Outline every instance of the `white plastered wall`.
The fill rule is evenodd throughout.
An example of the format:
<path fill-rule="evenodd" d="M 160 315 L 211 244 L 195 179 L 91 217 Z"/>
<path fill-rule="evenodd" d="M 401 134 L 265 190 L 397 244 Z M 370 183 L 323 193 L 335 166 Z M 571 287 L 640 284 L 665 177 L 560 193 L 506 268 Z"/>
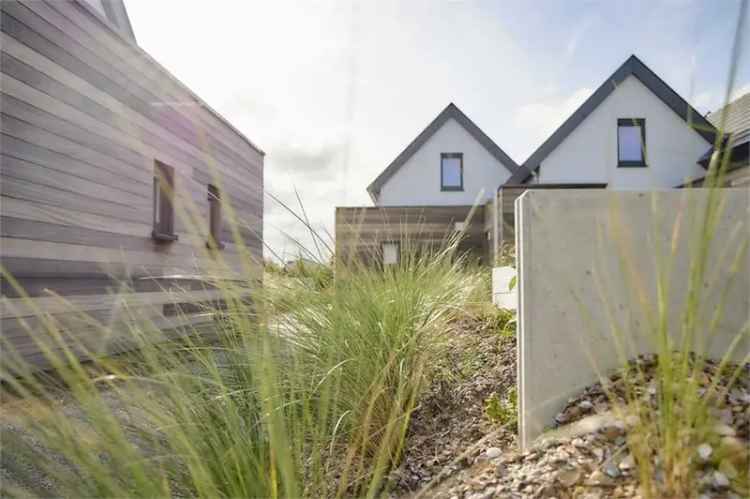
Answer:
<path fill-rule="evenodd" d="M 381 189 L 377 202 L 377 206 L 470 205 L 474 203 L 479 193 L 483 190 L 483 195 L 478 201 L 483 203 L 490 199 L 500 185 L 510 177 L 510 171 L 500 162 L 461 125 L 453 119 L 448 119 L 422 146 L 413 156 L 409 158 L 393 176 L 388 179 Z M 463 153 L 463 174 L 464 190 L 459 192 L 449 191 L 441 191 L 440 165 L 441 153 Z"/>
<path fill-rule="evenodd" d="M 660 189 L 671 188 L 684 183 L 687 178 L 695 178 L 705 175 L 705 170 L 695 162 L 711 146 L 681 118 L 635 77 L 630 75 L 569 135 L 542 162 L 538 177 L 541 183 L 607 183 L 609 188 L 620 190 L 639 189 Z M 617 122 L 618 118 L 646 118 L 646 133 L 647 167 L 617 167 Z"/>

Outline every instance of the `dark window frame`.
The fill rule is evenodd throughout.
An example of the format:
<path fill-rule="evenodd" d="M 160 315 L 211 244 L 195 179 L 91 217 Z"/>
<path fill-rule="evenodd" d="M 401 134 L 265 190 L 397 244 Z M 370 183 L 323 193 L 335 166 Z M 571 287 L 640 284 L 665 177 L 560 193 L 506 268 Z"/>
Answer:
<path fill-rule="evenodd" d="M 442 192 L 460 192 L 464 191 L 464 170 L 463 153 L 441 153 L 440 162 L 440 184 Z M 444 171 L 443 160 L 446 159 L 460 159 L 460 186 L 446 186 L 444 182 Z"/>
<path fill-rule="evenodd" d="M 617 121 L 617 151 L 618 167 L 647 167 L 646 140 L 646 122 L 645 118 L 619 118 Z M 620 134 L 619 132 L 621 127 L 640 127 L 641 133 L 641 160 L 622 160 L 620 157 Z"/>
<path fill-rule="evenodd" d="M 174 225 L 174 215 L 175 173 L 174 168 L 162 162 L 156 160 L 154 164 L 153 191 L 153 222 L 152 238 L 157 241 L 162 242 L 170 242 L 178 240 L 178 236 L 175 234 Z"/>
<path fill-rule="evenodd" d="M 207 248 L 212 249 L 221 250 L 225 248 L 225 244 L 221 241 L 222 223 L 222 200 L 221 193 L 217 186 L 208 183 L 207 190 L 207 198 L 209 206 L 209 212 L 208 235 Z"/>

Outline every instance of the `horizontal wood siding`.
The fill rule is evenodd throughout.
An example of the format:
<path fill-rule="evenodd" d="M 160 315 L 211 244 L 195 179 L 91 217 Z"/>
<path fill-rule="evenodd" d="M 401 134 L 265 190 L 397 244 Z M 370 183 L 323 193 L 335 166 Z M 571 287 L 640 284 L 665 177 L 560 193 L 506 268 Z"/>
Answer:
<path fill-rule="evenodd" d="M 205 284 L 205 276 L 239 279 L 254 285 L 261 279 L 263 215 L 263 152 L 225 121 L 145 52 L 75 0 L 0 1 L 0 99 L 0 228 L 2 264 L 32 299 L 22 298 L 10 281 L 2 281 L 2 338 L 32 361 L 44 364 L 34 334 L 42 334 L 39 310 L 56 315 L 71 334 L 97 334 L 97 327 L 86 327 L 72 319 L 71 306 L 88 313 L 100 323 L 124 327 L 121 305 L 128 302 L 147 321 L 154 320 L 166 328 L 199 324 L 211 319 L 206 313 L 189 318 L 163 317 L 165 304 L 215 301 L 217 291 Z M 167 244 L 151 239 L 154 165 L 157 160 L 175 169 L 175 231 L 179 240 Z M 223 240 L 225 247 L 216 258 L 206 251 L 209 208 L 207 194 L 209 184 L 218 186 L 225 209 Z M 239 240 L 235 241 L 227 219 L 230 212 L 241 226 Z M 26 333 L 21 318 L 37 333 Z M 67 297 L 64 304 L 54 294 Z"/>
<path fill-rule="evenodd" d="M 472 210 L 472 206 L 426 206 L 422 207 L 336 207 L 336 253 L 340 262 L 348 262 L 354 260 L 376 264 L 382 261 L 382 242 L 399 242 L 403 251 L 416 251 L 441 248 L 455 231 L 455 223 L 465 221 Z M 486 238 L 484 230 L 484 208 L 480 206 L 475 209 L 459 248 L 461 252 L 470 252 L 475 257 L 482 260 L 486 258 Z"/>

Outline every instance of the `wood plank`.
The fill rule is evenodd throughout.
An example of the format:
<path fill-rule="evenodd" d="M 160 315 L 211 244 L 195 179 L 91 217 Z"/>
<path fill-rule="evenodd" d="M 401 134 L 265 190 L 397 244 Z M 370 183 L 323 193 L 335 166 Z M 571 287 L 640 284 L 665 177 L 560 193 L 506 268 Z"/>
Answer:
<path fill-rule="evenodd" d="M 114 168 L 107 169 L 108 165 L 92 165 L 25 141 L 20 140 L 5 134 L 0 134 L 0 149 L 5 155 L 42 165 L 48 168 L 61 171 L 105 185 L 116 183 L 118 187 L 124 191 L 134 194 L 139 194 L 145 188 L 152 189 L 153 172 L 137 171 L 135 175 L 129 176 L 122 175 L 122 172 Z"/>
<path fill-rule="evenodd" d="M 9 156 L 2 153 L 3 178 L 10 177 L 39 185 L 44 185 L 82 194 L 90 194 L 92 198 L 99 199 L 128 207 L 135 205 L 146 207 L 151 206 L 151 186 L 144 187 L 140 193 L 136 194 L 88 180 L 84 178 L 48 168 L 44 166 Z"/>
<path fill-rule="evenodd" d="M 94 118 L 88 114 L 16 78 L 22 78 L 27 82 L 46 81 L 47 92 L 52 92 L 57 98 L 65 98 L 69 101 L 80 106 L 85 98 L 70 98 L 69 94 L 76 93 L 69 89 L 60 89 L 61 85 L 12 57 L 3 54 L 3 69 L 4 77 L 2 83 L 3 92 L 27 104 L 58 116 L 76 127 L 81 127 L 95 136 L 106 137 L 106 141 L 137 152 L 139 156 L 146 157 L 146 161 L 139 159 L 138 164 L 152 165 L 153 158 L 161 158 L 168 164 L 185 164 L 192 167 L 193 171 L 205 169 L 204 175 L 208 183 L 216 183 L 211 181 L 210 165 L 182 152 L 171 144 L 155 139 L 139 127 L 122 127 L 122 120 L 106 109 L 100 109 Z M 244 196 L 260 196 L 261 192 L 256 184 L 252 189 L 235 187 L 233 182 L 228 182 L 229 192 Z M 33 122 L 52 133 L 58 131 L 47 126 L 48 120 Z M 135 128 L 139 134 L 136 138 L 131 135 Z"/>
<path fill-rule="evenodd" d="M 121 171 L 126 171 L 134 169 L 132 165 L 82 145 L 66 138 L 50 132 L 44 128 L 6 114 L 2 112 L 2 120 L 0 124 L 2 133 L 23 141 L 38 145 L 42 145 L 49 150 L 65 155 L 86 163 L 96 165 L 108 165 L 107 169 L 117 169 Z M 141 165 L 141 171 L 147 172 L 153 177 L 153 161 Z"/>
<path fill-rule="evenodd" d="M 243 273 L 246 263 L 241 255 L 231 254 L 220 254 L 220 259 L 215 259 L 197 253 L 193 259 L 168 254 L 129 250 L 128 251 L 87 245 L 81 245 L 32 240 L 17 238 L 1 238 L 4 258 L 23 258 L 32 259 L 55 260 L 62 262 L 82 262 L 99 263 L 103 265 L 128 266 L 133 269 L 146 268 L 150 265 L 166 267 L 173 269 L 178 273 L 231 277 L 232 273 Z"/>
<path fill-rule="evenodd" d="M 88 148 L 117 159 L 136 168 L 147 170 L 153 167 L 153 158 L 145 156 L 136 150 L 120 145 L 118 141 L 112 141 L 96 132 L 82 128 L 77 122 L 66 121 L 55 115 L 15 98 L 7 93 L 3 92 L 2 97 L 4 114 L 29 123 Z"/>
<path fill-rule="evenodd" d="M 70 46 L 69 39 L 58 29 L 45 21 L 18 2 L 3 2 L 1 6 L 4 14 L 0 20 L 2 31 L 83 79 L 102 89 L 132 109 L 168 130 L 176 136 L 195 144 L 205 144 L 214 154 L 231 162 L 242 162 L 241 156 L 207 133 L 205 129 L 195 126 L 171 106 L 154 107 L 152 103 L 164 100 L 155 96 L 141 93 L 137 85 L 122 84 L 118 79 L 119 72 L 114 70 L 114 66 L 99 64 L 83 46 Z M 101 66 L 106 67 L 101 71 L 91 65 Z M 84 58 L 88 58 L 88 63 L 84 62 Z"/>
<path fill-rule="evenodd" d="M 14 257 L 2 256 L 2 262 L 3 268 L 16 278 L 21 279 L 27 278 L 54 279 L 62 278 L 69 279 L 99 278 L 106 277 L 118 279 L 124 279 L 170 275 L 178 274 L 178 269 L 165 265 L 144 264 L 136 266 L 131 265 L 125 262 L 98 262 L 83 260 L 75 261 L 22 257 Z M 185 273 L 190 273 L 188 268 Z"/>
<path fill-rule="evenodd" d="M 2 177 L 1 191 L 3 198 L 8 197 L 21 200 L 25 200 L 48 206 L 52 206 L 81 211 L 85 213 L 104 215 L 114 219 L 129 222 L 141 223 L 152 218 L 150 208 L 127 206 L 113 203 L 88 196 L 84 194 L 55 188 L 9 177 Z M 0 154 L 0 159 L 3 163 L 7 160 Z"/>
<path fill-rule="evenodd" d="M 71 296 L 63 298 L 51 296 L 45 297 L 37 297 L 32 299 L 0 297 L 0 319 L 37 316 L 41 313 L 46 314 L 56 314 L 69 312 L 73 310 L 80 312 L 128 307 L 156 306 L 173 303 L 210 301 L 225 298 L 225 292 L 221 290 L 201 290 L 191 291 L 175 290 L 174 292 L 162 291 L 135 293 L 119 293 L 121 294 Z M 251 297 L 251 289 L 238 293 L 238 297 Z"/>
<path fill-rule="evenodd" d="M 194 247 L 186 243 L 164 244 L 155 241 L 149 235 L 133 236 L 126 236 L 113 231 L 117 228 L 112 226 L 110 231 L 92 230 L 84 228 L 50 223 L 31 221 L 5 216 L 0 216 L 0 235 L 5 238 L 23 239 L 81 245 L 95 247 L 116 249 L 124 251 L 137 251 L 152 252 L 164 255 L 194 257 L 192 256 L 205 254 L 205 239 Z"/>
<path fill-rule="evenodd" d="M 149 223 L 139 223 L 127 222 L 98 214 L 91 214 L 76 210 L 61 208 L 14 198 L 2 197 L 2 213 L 6 216 L 28 220 L 62 225 L 79 227 L 99 231 L 111 231 L 114 226 L 118 234 L 145 237 L 149 237 L 153 226 Z M 191 245 L 200 244 L 207 238 L 183 232 L 178 232 L 179 242 Z M 227 252 L 235 252 L 232 235 L 228 234 L 223 238 Z"/>
<path fill-rule="evenodd" d="M 0 33 L 0 44 L 3 52 L 47 75 L 50 79 L 66 85 L 74 90 L 103 105 L 118 116 L 120 121 L 130 126 L 142 126 L 147 134 L 153 134 L 161 138 L 165 144 L 189 144 L 181 138 L 168 134 L 162 127 L 131 109 L 111 96 L 32 50 L 4 33 Z M 241 176 L 236 167 L 230 169 L 218 162 L 209 154 L 205 154 L 210 164 L 214 164 L 220 173 L 240 185 L 250 188 L 258 183 L 246 180 L 247 176 L 252 176 L 252 168 L 243 169 Z M 189 176 L 191 172 L 180 163 L 172 164 L 175 169 L 185 175 Z"/>
<path fill-rule="evenodd" d="M 400 241 L 404 248 L 442 248 L 455 233 L 455 223 L 465 221 L 471 212 L 472 217 L 463 232 L 463 238 L 459 245 L 459 252 L 468 251 L 483 260 L 487 260 L 487 244 L 485 230 L 485 207 L 457 206 L 432 206 L 416 207 L 399 206 L 395 207 L 336 207 L 336 239 L 337 257 L 345 262 L 353 258 L 359 258 L 366 262 L 377 262 L 380 258 L 381 244 L 386 241 Z"/>
<path fill-rule="evenodd" d="M 145 292 L 162 291 L 166 289 L 183 289 L 188 291 L 214 289 L 214 285 L 204 280 L 200 280 L 197 276 L 158 278 L 125 278 L 121 279 L 110 276 L 102 276 L 100 277 L 77 278 L 59 277 L 48 278 L 26 277 L 21 277 L 15 280 L 22 290 L 21 294 L 7 279 L 0 282 L 2 295 L 8 298 L 19 298 L 23 296 L 50 296 L 50 291 L 62 296 L 79 295 L 108 294 L 126 292 Z"/>
<path fill-rule="evenodd" d="M 191 119 L 197 120 L 219 133 L 219 139 L 227 141 L 227 145 L 234 148 L 240 155 L 246 156 L 251 152 L 254 157 L 253 163 L 262 167 L 262 155 L 259 149 L 246 138 L 238 133 L 211 109 L 202 104 L 201 100 L 176 78 L 140 48 L 113 38 L 100 24 L 95 22 L 88 15 L 81 15 L 80 9 L 67 3 L 55 2 L 32 2 L 32 8 L 37 14 L 46 19 L 53 25 L 61 27 L 63 31 L 82 44 L 93 48 L 103 59 L 123 67 L 132 67 L 127 73 L 138 74 L 140 79 L 149 86 L 159 88 L 175 102 L 195 101 L 199 105 L 185 110 Z M 43 5 L 51 8 L 42 9 Z M 227 133 L 228 128 L 232 133 Z"/>

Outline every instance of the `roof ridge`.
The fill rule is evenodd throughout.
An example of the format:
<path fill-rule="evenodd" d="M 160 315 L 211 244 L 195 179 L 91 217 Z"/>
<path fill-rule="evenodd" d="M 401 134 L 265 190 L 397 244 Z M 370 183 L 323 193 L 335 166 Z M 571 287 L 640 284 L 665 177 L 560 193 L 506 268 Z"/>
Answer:
<path fill-rule="evenodd" d="M 455 119 L 462 127 L 503 165 L 512 175 L 521 167 L 464 113 L 452 100 L 396 157 L 370 184 L 366 189 L 375 202 L 377 195 L 382 187 L 419 149 L 430 138 L 451 118 Z"/>
<path fill-rule="evenodd" d="M 666 105 L 688 123 L 698 123 L 694 130 L 710 143 L 713 142 L 716 131 L 714 126 L 686 100 L 683 98 L 641 60 L 635 54 L 631 54 L 553 133 L 527 158 L 516 173 L 509 178 L 506 184 L 516 184 L 525 182 L 546 157 L 574 130 L 629 76 L 634 76 Z"/>

